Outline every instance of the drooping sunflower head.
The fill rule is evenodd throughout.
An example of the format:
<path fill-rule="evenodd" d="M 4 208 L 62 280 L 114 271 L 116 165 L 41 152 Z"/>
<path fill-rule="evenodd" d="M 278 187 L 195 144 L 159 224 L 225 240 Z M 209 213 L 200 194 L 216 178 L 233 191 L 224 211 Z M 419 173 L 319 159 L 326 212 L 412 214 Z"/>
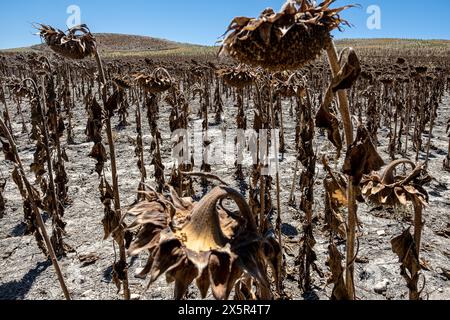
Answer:
<path fill-rule="evenodd" d="M 222 78 L 227 84 L 233 87 L 240 89 L 251 85 L 255 78 L 255 74 L 247 68 L 242 65 L 237 66 L 239 67 L 231 68 L 227 68 L 221 69 L 217 71 L 218 76 Z"/>
<path fill-rule="evenodd" d="M 195 280 L 203 299 L 207 296 L 210 287 L 216 299 L 222 300 L 227 299 L 242 276 L 248 276 L 259 286 L 266 289 L 270 286 L 266 271 L 266 263 L 272 266 L 277 263 L 266 254 L 277 251 L 276 243 L 258 233 L 253 217 L 246 201 L 236 190 L 226 187 L 216 187 L 198 203 L 194 203 L 191 198 L 179 198 L 173 189 L 167 197 L 153 191 L 146 194 L 146 199 L 132 208 L 129 213 L 137 218 L 129 227 L 129 231 L 138 231 L 137 237 L 130 247 L 130 255 L 136 255 L 147 249 L 150 254 L 146 265 L 140 276 L 150 276 L 150 284 L 157 280 L 164 272 L 169 283 L 175 282 L 174 296 L 176 300 L 183 298 L 189 285 Z M 231 212 L 221 204 L 226 198 L 231 198 L 239 208 L 238 212 Z M 273 273 L 277 270 L 273 266 Z"/>
<path fill-rule="evenodd" d="M 133 75 L 135 81 L 140 85 L 148 92 L 154 94 L 162 93 L 172 88 L 174 84 L 174 81 L 167 70 L 165 68 L 159 67 L 154 70 L 151 74 L 137 73 Z"/>
<path fill-rule="evenodd" d="M 28 97 L 32 97 L 32 93 L 26 85 L 21 81 L 17 78 L 14 77 L 12 78 L 7 79 L 6 83 L 7 86 L 10 90 L 12 92 L 18 97 L 24 98 Z"/>
<path fill-rule="evenodd" d="M 428 194 L 423 186 L 429 182 L 431 178 L 423 166 L 417 166 L 412 162 L 405 159 L 395 161 L 388 165 L 381 176 L 377 174 L 372 174 L 364 178 L 362 182 L 362 193 L 368 200 L 377 205 L 390 206 L 405 206 L 409 203 L 423 207 L 427 206 L 429 198 Z M 400 166 L 405 164 L 411 166 L 411 171 L 402 175 L 394 175 L 395 170 Z"/>
<path fill-rule="evenodd" d="M 296 73 L 289 75 L 285 72 L 280 73 L 275 73 L 272 80 L 274 87 L 275 92 L 286 98 L 305 96 L 306 95 L 305 86 L 304 80 L 300 74 Z"/>
<path fill-rule="evenodd" d="M 38 24 L 39 34 L 49 48 L 58 54 L 70 59 L 76 59 L 80 60 L 93 55 L 97 49 L 97 45 L 95 37 L 91 33 L 89 29 L 86 25 L 82 25 L 71 28 L 66 33 L 61 30 L 42 24 Z"/>
<path fill-rule="evenodd" d="M 119 88 L 123 90 L 126 90 L 131 89 L 132 86 L 130 82 L 126 77 L 118 76 L 114 76 L 112 79 L 113 83 Z"/>
<path fill-rule="evenodd" d="M 342 24 L 349 24 L 340 18 L 339 13 L 352 6 L 331 9 L 330 5 L 336 0 L 326 0 L 318 5 L 311 4 L 309 0 L 288 0 L 279 13 L 270 8 L 264 10 L 258 18 L 237 17 L 232 20 L 222 44 L 221 53 L 227 53 L 232 57 L 243 63 L 254 66 L 260 66 L 273 71 L 296 69 L 300 68 L 320 55 L 321 51 L 327 48 L 331 40 L 330 32 L 336 28 L 340 29 Z"/>

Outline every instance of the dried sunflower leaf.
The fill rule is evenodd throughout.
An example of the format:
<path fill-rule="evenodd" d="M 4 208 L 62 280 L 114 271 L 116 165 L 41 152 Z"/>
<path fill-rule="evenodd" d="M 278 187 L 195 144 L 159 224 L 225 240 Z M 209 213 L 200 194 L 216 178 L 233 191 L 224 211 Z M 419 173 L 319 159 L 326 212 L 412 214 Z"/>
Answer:
<path fill-rule="evenodd" d="M 342 68 L 333 81 L 332 87 L 334 92 L 341 90 L 350 89 L 358 79 L 361 73 L 361 67 L 359 59 L 355 51 L 350 47 L 346 63 Z"/>
<path fill-rule="evenodd" d="M 344 279 L 344 269 L 342 266 L 342 260 L 343 258 L 336 246 L 333 244 L 329 246 L 329 264 L 332 274 L 331 278 L 328 281 L 329 284 L 332 283 L 334 284 L 332 295 L 332 300 L 351 300 L 346 287 Z"/>
<path fill-rule="evenodd" d="M 318 128 L 322 128 L 327 130 L 328 136 L 329 141 L 337 148 L 338 158 L 340 157 L 341 151 L 343 146 L 342 144 L 342 140 L 339 127 L 339 122 L 336 116 L 328 111 L 324 104 L 319 110 L 316 116 L 316 125 Z"/>
<path fill-rule="evenodd" d="M 393 252 L 397 254 L 403 267 L 404 267 L 409 271 L 412 279 L 421 269 L 416 250 L 416 246 L 413 238 L 411 234 L 409 229 L 407 229 L 399 236 L 395 238 L 391 241 L 392 247 Z"/>
<path fill-rule="evenodd" d="M 384 162 L 377 152 L 377 151 L 372 142 L 368 131 L 364 126 L 360 126 L 354 143 L 348 149 L 343 168 L 343 172 L 353 178 L 353 185 L 359 185 L 364 175 L 369 174 L 373 171 L 378 171 L 384 164 Z"/>

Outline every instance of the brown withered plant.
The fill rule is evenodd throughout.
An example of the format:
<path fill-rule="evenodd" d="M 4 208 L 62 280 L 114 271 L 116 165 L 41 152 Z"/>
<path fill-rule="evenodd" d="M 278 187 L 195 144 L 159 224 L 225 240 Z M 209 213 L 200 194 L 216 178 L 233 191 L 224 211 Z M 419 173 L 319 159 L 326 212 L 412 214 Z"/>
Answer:
<path fill-rule="evenodd" d="M 68 290 L 55 253 L 52 242 L 47 233 L 41 213 L 39 210 L 42 201 L 37 190 L 32 186 L 27 178 L 21 159 L 18 152 L 16 144 L 9 130 L 1 117 L 0 118 L 0 137 L 4 138 L 7 142 L 9 147 L 4 152 L 6 160 L 8 160 L 14 163 L 15 167 L 13 174 L 13 179 L 17 185 L 21 193 L 24 200 L 24 210 L 28 210 L 34 217 L 37 226 L 35 232 L 36 239 L 38 240 L 38 245 L 44 253 L 48 254 L 50 258 L 58 278 L 59 283 L 66 299 L 71 300 L 70 294 Z M 45 248 L 43 243 L 41 242 L 45 242 Z M 27 203 L 27 209 L 25 206 Z"/>
<path fill-rule="evenodd" d="M 243 277 L 254 281 L 254 287 L 246 288 L 252 290 L 257 289 L 255 294 L 258 298 L 271 299 L 270 284 L 266 269 L 270 265 L 277 278 L 277 269 L 272 267 L 277 263 L 273 243 L 258 232 L 253 216 L 245 199 L 234 189 L 223 186 L 214 189 L 198 203 L 193 202 L 192 198 L 180 198 L 172 187 L 165 196 L 153 190 L 145 193 L 145 200 L 132 207 L 128 212 L 137 218 L 129 227 L 129 231 L 138 231 L 137 239 L 132 243 L 129 251 L 130 255 L 136 255 L 145 250 L 149 250 L 149 258 L 141 276 L 149 275 L 151 284 L 165 273 L 167 281 L 175 284 L 174 293 L 175 299 L 182 299 L 185 295 L 189 285 L 195 280 L 202 297 L 206 297 L 210 287 L 214 298 L 221 300 L 228 299 L 234 288 L 246 284 L 239 282 Z M 239 208 L 237 212 L 233 212 L 223 206 L 223 200 L 231 198 Z"/>
<path fill-rule="evenodd" d="M 4 193 L 7 181 L 5 178 L 1 178 L 0 181 L 0 219 L 4 217 L 6 210 L 6 201 L 4 197 Z"/>
<path fill-rule="evenodd" d="M 423 210 L 427 205 L 429 200 L 427 191 L 424 189 L 424 185 L 430 182 L 431 178 L 425 169 L 423 165 L 416 165 L 412 162 L 406 159 L 402 159 L 393 162 L 387 166 L 382 175 L 374 174 L 366 176 L 362 182 L 362 193 L 372 203 L 386 207 L 405 207 L 411 204 L 414 209 L 414 236 L 412 236 L 408 228 L 402 235 L 392 240 L 393 251 L 398 255 L 401 263 L 401 275 L 405 278 L 410 294 L 410 300 L 419 300 L 421 291 L 418 290 L 418 283 L 420 275 L 421 265 L 420 259 L 421 241 L 423 226 Z M 402 165 L 406 165 L 411 166 L 412 170 L 404 175 L 394 174 L 397 168 Z"/>
<path fill-rule="evenodd" d="M 242 17 L 234 18 L 226 33 L 227 35 L 223 42 L 221 52 L 227 53 L 241 62 L 256 66 L 261 66 L 270 70 L 288 70 L 297 69 L 314 60 L 325 50 L 327 54 L 333 78 L 340 78 L 340 74 L 345 73 L 345 66 L 341 66 L 330 32 L 335 29 L 340 29 L 341 24 L 349 24 L 344 20 L 340 18 L 339 13 L 352 6 L 347 6 L 331 9 L 332 0 L 326 0 L 319 5 L 314 5 L 308 0 L 302 1 L 287 1 L 279 13 L 275 13 L 272 9 L 267 9 L 256 19 Z M 355 298 L 354 287 L 354 267 L 356 224 L 357 224 L 355 194 L 353 185 L 349 183 L 348 193 L 349 209 L 348 222 L 346 284 L 351 298 Z M 353 130 L 347 94 L 344 90 L 338 90 L 337 94 L 339 99 L 339 109 L 344 127 L 348 147 L 353 143 Z"/>
<path fill-rule="evenodd" d="M 82 25 L 71 28 L 66 33 L 48 26 L 39 23 L 38 27 L 40 36 L 53 51 L 64 57 L 71 59 L 83 59 L 94 55 L 99 74 L 99 90 L 103 105 L 100 111 L 103 117 L 103 121 L 106 126 L 111 165 L 112 184 L 112 188 L 114 211 L 114 215 L 110 215 L 106 214 L 103 221 L 105 228 L 106 237 L 112 234 L 119 247 L 120 257 L 119 262 L 115 262 L 113 269 L 113 276 L 119 289 L 123 284 L 124 299 L 130 300 L 130 293 L 128 283 L 128 270 L 125 243 L 125 234 L 123 230 L 123 225 L 118 223 L 122 217 L 117 169 L 116 154 L 112 128 L 111 119 L 118 107 L 118 95 L 121 93 L 116 89 L 111 96 L 108 97 L 108 85 L 103 64 L 98 51 L 96 40 L 86 25 Z"/>
<path fill-rule="evenodd" d="M 66 34 L 64 31 L 43 24 L 37 24 L 37 28 L 41 37 L 50 48 L 57 53 L 69 59 L 83 59 L 94 55 L 97 51 L 97 46 L 95 38 L 91 33 L 89 29 L 86 25 L 82 25 L 69 29 Z"/>

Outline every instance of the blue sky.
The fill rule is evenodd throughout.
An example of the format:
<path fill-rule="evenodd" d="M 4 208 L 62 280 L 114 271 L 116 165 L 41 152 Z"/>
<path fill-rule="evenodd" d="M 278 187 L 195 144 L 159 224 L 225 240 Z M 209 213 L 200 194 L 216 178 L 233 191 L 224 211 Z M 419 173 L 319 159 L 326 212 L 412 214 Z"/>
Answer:
<path fill-rule="evenodd" d="M 93 32 L 104 32 L 146 35 L 184 42 L 211 45 L 221 36 L 234 16 L 256 16 L 267 6 L 278 10 L 285 0 L 124 0 L 14 0 L 12 1 L 1 1 L 0 22 L 0 49 L 26 46 L 40 42 L 39 38 L 33 34 L 32 22 L 42 22 L 65 30 L 66 22 L 69 16 L 66 9 L 71 5 L 78 5 L 81 10 L 81 22 L 88 24 Z M 403 38 L 438 39 L 450 39 L 450 0 L 337 0 L 335 6 L 358 2 L 362 7 L 348 10 L 342 15 L 353 24 L 354 28 L 346 28 L 344 33 L 335 32 L 336 38 L 384 38 L 388 37 Z M 367 21 L 370 15 L 366 12 L 369 5 L 377 5 L 381 10 L 381 30 L 371 30 L 367 28 Z"/>

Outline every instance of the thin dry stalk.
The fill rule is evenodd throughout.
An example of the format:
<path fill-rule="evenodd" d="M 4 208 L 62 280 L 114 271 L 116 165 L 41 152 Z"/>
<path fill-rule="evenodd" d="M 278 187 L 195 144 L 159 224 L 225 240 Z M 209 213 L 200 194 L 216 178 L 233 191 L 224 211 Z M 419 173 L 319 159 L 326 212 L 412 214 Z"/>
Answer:
<path fill-rule="evenodd" d="M 54 233 L 52 237 L 53 243 L 58 256 L 64 255 L 64 246 L 62 242 L 62 236 L 63 230 L 61 230 L 61 225 L 63 225 L 59 209 L 59 201 L 56 189 L 54 177 L 54 173 L 52 161 L 52 154 L 50 148 L 50 142 L 48 126 L 45 116 L 46 112 L 44 108 L 47 102 L 45 95 L 45 83 L 44 76 L 42 76 L 42 94 L 38 103 L 38 111 L 40 114 L 42 128 L 44 147 L 47 156 L 46 157 L 49 182 L 49 187 L 51 198 L 51 203 L 49 207 L 52 218 Z M 31 79 L 25 79 L 24 82 L 30 82 L 32 85 L 36 96 L 39 97 L 39 91 L 36 82 Z"/>
<path fill-rule="evenodd" d="M 229 186 L 229 184 L 225 182 L 219 177 L 216 175 L 208 173 L 200 172 L 186 172 L 180 171 L 180 175 L 181 174 L 186 176 L 199 177 L 203 179 L 215 180 L 219 182 L 223 185 L 225 186 Z"/>
<path fill-rule="evenodd" d="M 31 204 L 34 215 L 35 214 L 37 222 L 42 234 L 47 247 L 48 252 L 58 278 L 58 280 L 65 296 L 66 300 L 71 300 L 71 298 L 63 277 L 60 267 L 58 263 L 57 258 L 50 239 L 47 233 L 43 219 L 35 202 L 35 199 L 31 196 Z M 10 132 L 4 122 L 2 118 L 0 118 L 0 127 L 4 133 L 11 147 L 15 157 L 15 161 L 17 165 L 28 192 L 29 195 L 33 195 L 33 193 L 31 185 L 27 179 L 25 173 L 16 145 L 12 137 Z"/>
<path fill-rule="evenodd" d="M 278 241 L 280 248 L 283 248 L 282 237 L 281 201 L 280 172 L 279 174 L 280 166 L 279 168 L 278 150 L 279 152 L 277 137 L 273 137 L 273 146 L 274 154 L 277 157 L 275 161 L 276 179 L 277 207 L 277 216 L 276 225 L 277 235 Z M 272 129 L 275 131 L 276 124 L 275 119 L 275 112 L 273 100 L 273 92 L 271 87 L 270 90 L 270 109 L 271 115 Z M 278 278 L 277 289 L 279 294 L 281 294 L 282 280 L 282 272 L 281 268 L 282 268 L 283 255 L 284 254 L 280 253 L 281 255 L 280 259 L 281 263 L 277 266 L 278 268 L 278 274 L 281 276 Z"/>
<path fill-rule="evenodd" d="M 346 286 L 349 296 L 353 299 L 355 298 L 354 273 L 355 249 L 357 218 L 357 208 L 354 188 L 351 177 L 348 177 L 348 188 L 347 192 L 348 202 L 348 218 L 347 241 L 347 249 L 346 259 L 347 263 L 346 274 Z M 348 148 L 352 144 L 354 139 L 353 126 L 351 119 L 348 97 L 346 91 L 342 90 L 338 91 L 339 108 L 344 126 L 346 140 Z M 333 77 L 337 76 L 341 68 L 339 62 L 338 56 L 335 45 L 331 39 L 329 39 L 329 44 L 327 50 L 328 58 Z"/>
<path fill-rule="evenodd" d="M 430 153 L 431 143 L 433 135 L 433 131 L 435 123 L 435 118 L 438 106 L 438 104 L 435 104 L 431 109 L 430 114 L 431 112 L 431 116 L 430 125 L 428 137 L 427 148 L 425 164 L 425 168 L 428 168 Z"/>
<path fill-rule="evenodd" d="M 1 220 L 4 216 L 6 209 L 6 201 L 3 194 L 6 186 L 6 179 L 0 178 L 0 218 Z"/>
<path fill-rule="evenodd" d="M 115 213 L 118 217 L 118 221 L 121 221 L 122 215 L 120 200 L 120 196 L 118 184 L 118 179 L 116 157 L 115 147 L 110 116 L 107 116 L 105 120 L 106 124 L 106 129 L 110 154 L 113 192 Z M 99 54 L 97 50 L 95 50 L 94 55 L 100 74 L 100 78 L 102 86 L 102 99 L 105 108 L 107 101 L 107 94 L 106 79 L 102 62 Z M 128 267 L 125 267 L 123 274 L 123 288 L 125 300 L 130 300 L 130 292 L 128 282 Z M 120 261 L 126 264 L 127 259 L 124 237 L 120 237 L 118 242 L 120 255 Z M 123 228 L 119 224 L 119 232 L 123 235 Z"/>

